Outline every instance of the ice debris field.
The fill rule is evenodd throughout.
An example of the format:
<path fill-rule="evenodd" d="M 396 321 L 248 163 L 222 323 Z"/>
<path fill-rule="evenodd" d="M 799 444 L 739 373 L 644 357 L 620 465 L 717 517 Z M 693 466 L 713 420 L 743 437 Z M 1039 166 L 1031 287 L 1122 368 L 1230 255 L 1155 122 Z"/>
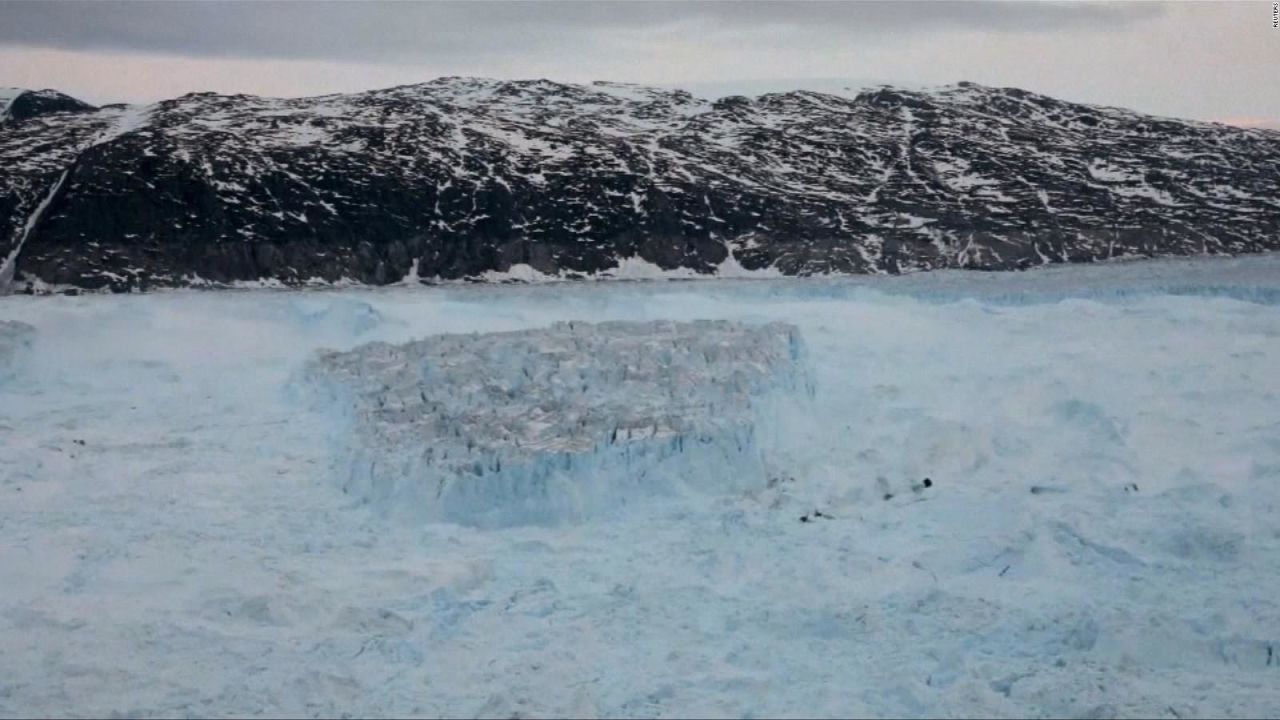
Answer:
<path fill-rule="evenodd" d="M 1278 716 L 1280 700 L 1280 257 L 1254 257 L 1061 268 L 1014 274 L 937 273 L 895 278 L 224 292 L 0 299 L 0 715 L 579 716 Z"/>

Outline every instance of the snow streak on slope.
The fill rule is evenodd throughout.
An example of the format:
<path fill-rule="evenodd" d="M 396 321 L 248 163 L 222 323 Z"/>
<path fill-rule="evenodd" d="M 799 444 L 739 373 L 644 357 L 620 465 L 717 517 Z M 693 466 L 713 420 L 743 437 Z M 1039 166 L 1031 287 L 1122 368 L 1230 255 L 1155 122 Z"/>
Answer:
<path fill-rule="evenodd" d="M 334 447 L 347 447 L 340 457 L 342 489 L 390 514 L 419 520 L 444 520 L 491 527 L 536 523 L 552 524 L 615 513 L 642 499 L 690 490 L 740 491 L 765 488 L 769 475 L 766 458 L 778 462 L 780 395 L 802 399 L 812 392 L 803 363 L 803 346 L 795 327 L 777 323 L 756 328 L 722 321 L 664 322 L 557 323 L 545 329 L 476 335 L 439 335 L 403 345 L 372 343 L 344 353 L 325 352 L 309 365 L 307 375 L 327 405 L 335 402 L 352 416 L 334 439 Z"/>
<path fill-rule="evenodd" d="M 4 87 L 0 87 L 0 123 L 4 122 L 8 117 L 10 108 L 12 104 L 25 90 L 20 88 Z"/>
<path fill-rule="evenodd" d="M 15 274 L 17 260 L 21 253 L 22 249 L 36 228 L 42 216 L 63 186 L 70 171 L 70 169 L 62 173 L 38 205 L 34 209 L 22 227 L 21 233 L 9 254 L 0 261 L 0 295 L 8 294 L 11 288 Z"/>
<path fill-rule="evenodd" d="M 1280 627 L 1280 376 L 1280 258 L 1077 268 L 1013 275 L 932 274 L 893 279 L 388 289 L 383 291 L 164 293 L 143 297 L 3 298 L 0 316 L 36 327 L 30 349 L 0 393 L 0 715 L 279 715 L 671 717 L 700 716 L 1275 716 L 1280 706 L 1276 627 Z M 574 524 L 480 530 L 448 523 L 397 523 L 341 492 L 328 478 L 331 433 L 345 414 L 308 410 L 288 389 L 319 348 L 347 351 L 369 342 L 406 343 L 445 333 L 530 331 L 561 321 L 694 321 L 795 324 L 806 344 L 816 390 L 810 424 L 788 445 L 787 474 L 761 490 L 693 494 Z"/>

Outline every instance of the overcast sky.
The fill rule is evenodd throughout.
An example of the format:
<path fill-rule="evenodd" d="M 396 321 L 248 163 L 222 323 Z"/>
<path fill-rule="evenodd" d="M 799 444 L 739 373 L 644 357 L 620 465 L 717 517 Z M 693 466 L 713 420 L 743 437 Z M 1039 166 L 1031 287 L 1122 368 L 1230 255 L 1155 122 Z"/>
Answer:
<path fill-rule="evenodd" d="M 454 75 L 587 81 L 598 79 L 683 86 L 701 95 L 879 83 L 934 85 L 969 80 L 985 84 L 1020 87 L 1068 99 L 1123 106 L 1157 114 L 1253 124 L 1280 123 L 1280 30 L 1272 28 L 1272 2 L 892 2 L 533 2 L 218 2 L 0 1 L 0 85 L 59 89 L 92 102 L 147 101 L 203 90 L 293 96 L 370 89 Z"/>

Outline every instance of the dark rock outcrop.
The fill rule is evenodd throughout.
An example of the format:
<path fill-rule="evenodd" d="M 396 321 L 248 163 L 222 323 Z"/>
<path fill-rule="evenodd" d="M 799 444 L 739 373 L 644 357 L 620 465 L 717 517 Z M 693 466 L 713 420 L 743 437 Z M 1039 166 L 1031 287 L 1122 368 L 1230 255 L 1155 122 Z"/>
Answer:
<path fill-rule="evenodd" d="M 13 90 L 7 92 L 8 100 L 0 99 L 0 106 L 8 105 L 0 108 L 0 123 L 7 122 L 14 123 L 56 113 L 77 113 L 92 112 L 98 108 L 70 96 L 51 90 L 46 89 L 37 91 Z"/>
<path fill-rule="evenodd" d="M 606 83 L 588 85 L 445 78 L 431 82 L 358 94 L 289 99 L 193 94 L 147 106 L 90 107 L 69 98 L 13 114 L 0 127 L 0 262 L 8 263 L 9 290 L 61 287 L 128 289 L 241 281 L 393 283 L 412 273 L 425 280 L 548 274 L 567 276 L 612 272 L 624 259 L 637 258 L 665 270 L 699 273 L 766 269 L 784 274 L 891 273 L 940 268 L 999 270 L 1130 256 L 1246 253 L 1280 248 L 1280 133 L 1160 118 L 968 83 L 926 92 L 877 87 L 850 98 L 803 91 L 705 101 L 682 92 Z"/>

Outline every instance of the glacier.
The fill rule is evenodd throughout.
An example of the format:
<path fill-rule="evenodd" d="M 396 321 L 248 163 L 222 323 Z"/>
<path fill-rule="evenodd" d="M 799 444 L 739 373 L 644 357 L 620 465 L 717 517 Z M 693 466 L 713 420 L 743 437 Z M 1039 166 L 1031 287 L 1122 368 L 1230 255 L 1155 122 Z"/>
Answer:
<path fill-rule="evenodd" d="M 14 321 L 0 320 L 0 382 L 12 376 L 17 370 L 18 364 L 24 361 L 31 347 L 35 333 L 35 328 L 25 323 Z"/>
<path fill-rule="evenodd" d="M 0 298 L 0 342 L 10 349 L 0 396 L 0 716 L 61 715 L 605 717 L 1277 716 L 1280 704 L 1280 256 L 1070 266 L 1015 274 L 932 273 L 900 277 L 320 290 L 173 291 L 146 295 Z M 382 371 L 313 378 L 316 361 L 408 352 L 418 365 L 456 355 L 554 375 L 543 351 L 582 335 L 584 374 L 613 367 L 609 346 L 709 322 L 737 362 L 768 350 L 751 409 L 697 416 L 756 431 L 760 465 L 708 459 L 665 492 L 620 506 L 501 518 L 402 511 L 354 485 L 344 494 L 365 391 L 380 392 Z M 600 379 L 601 401 L 547 392 L 572 406 L 623 402 L 631 390 Z M 466 387 L 432 390 L 464 414 Z M 710 407 L 701 381 L 688 398 Z M 637 398 L 635 413 L 659 407 Z"/>
<path fill-rule="evenodd" d="M 729 491 L 763 488 L 794 424 L 783 421 L 787 398 L 802 402 L 814 392 L 803 362 L 804 348 L 796 327 L 777 322 L 755 327 L 722 321 L 570 323 L 538 329 L 485 334 L 439 335 L 404 344 L 370 343 L 346 352 L 322 352 L 304 371 L 320 397 L 350 412 L 332 441 L 345 468 L 342 490 L 377 506 L 384 512 L 418 520 L 451 521 L 494 527 L 533 523 L 552 524 L 599 516 L 644 498 L 695 489 Z"/>

